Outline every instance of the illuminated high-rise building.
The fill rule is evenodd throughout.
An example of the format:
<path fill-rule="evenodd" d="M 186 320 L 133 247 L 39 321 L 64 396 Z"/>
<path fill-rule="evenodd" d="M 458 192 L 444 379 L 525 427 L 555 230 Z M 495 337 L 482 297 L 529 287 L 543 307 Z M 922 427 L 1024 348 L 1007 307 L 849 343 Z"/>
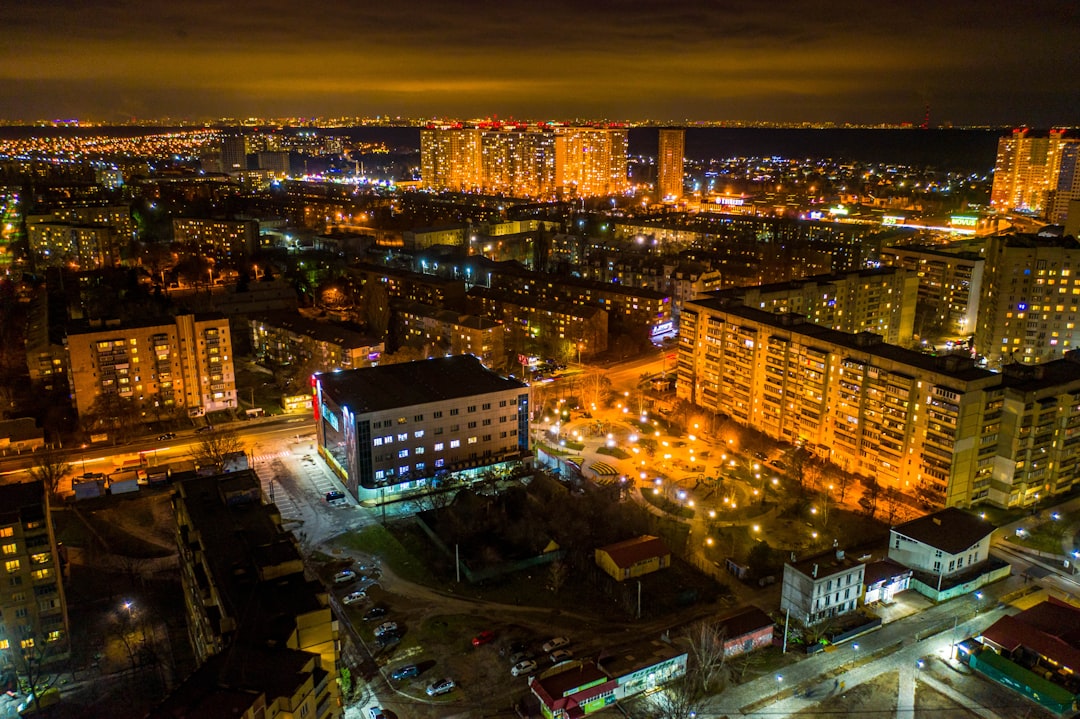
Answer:
<path fill-rule="evenodd" d="M 222 135 L 220 146 L 220 154 L 222 171 L 226 173 L 236 172 L 248 169 L 247 164 L 247 146 L 246 139 L 243 135 L 235 134 Z"/>
<path fill-rule="evenodd" d="M 623 128 L 559 126 L 511 126 L 492 123 L 474 127 L 442 125 L 421 130 L 421 171 L 424 187 L 435 190 L 472 191 L 538 198 L 599 196 L 622 193 L 627 189 L 627 131 Z"/>
<path fill-rule="evenodd" d="M 1027 128 L 1013 130 L 1011 134 L 999 139 L 994 179 L 990 203 L 1000 210 L 1025 210 L 1043 215 L 1053 222 L 1063 223 L 1069 200 L 1080 197 L 1080 179 L 1077 172 L 1077 159 L 1080 148 L 1080 139 L 1067 137 L 1065 130 L 1052 130 L 1045 135 L 1034 136 Z"/>
<path fill-rule="evenodd" d="M 685 131 L 681 129 L 661 129 L 659 133 L 658 156 L 658 172 L 657 187 L 660 200 L 678 200 L 683 196 L 684 178 L 684 165 Z"/>

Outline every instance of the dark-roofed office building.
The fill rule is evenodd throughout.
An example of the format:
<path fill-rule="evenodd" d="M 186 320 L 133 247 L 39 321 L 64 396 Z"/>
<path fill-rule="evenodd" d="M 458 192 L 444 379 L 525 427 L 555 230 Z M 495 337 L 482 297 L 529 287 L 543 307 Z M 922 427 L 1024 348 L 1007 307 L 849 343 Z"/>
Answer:
<path fill-rule="evenodd" d="M 429 490 L 437 479 L 452 472 L 468 478 L 483 470 L 524 460 L 528 454 L 529 387 L 520 382 L 497 375 L 472 355 L 458 355 L 422 361 L 315 375 L 315 409 L 320 452 L 357 500 L 385 501 L 398 493 Z"/>

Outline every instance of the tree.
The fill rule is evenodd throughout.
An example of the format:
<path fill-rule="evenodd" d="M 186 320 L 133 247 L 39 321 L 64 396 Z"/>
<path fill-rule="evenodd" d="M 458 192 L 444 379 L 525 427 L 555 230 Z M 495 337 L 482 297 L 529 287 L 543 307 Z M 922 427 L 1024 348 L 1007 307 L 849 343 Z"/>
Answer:
<path fill-rule="evenodd" d="M 81 417 L 85 431 L 103 430 L 114 433 L 113 442 L 122 442 L 127 440 L 140 420 L 139 408 L 131 398 L 108 392 L 97 396 L 86 413 Z"/>
<path fill-rule="evenodd" d="M 201 439 L 191 452 L 192 457 L 198 466 L 213 466 L 219 471 L 223 470 L 226 458 L 230 455 L 243 451 L 243 445 L 237 432 L 231 429 L 214 429 L 202 435 Z"/>
<path fill-rule="evenodd" d="M 689 658 L 695 670 L 689 675 L 698 681 L 701 694 L 709 694 L 724 674 L 726 654 L 724 648 L 726 636 L 724 630 L 717 622 L 701 621 L 691 626 L 686 635 L 689 648 Z"/>
<path fill-rule="evenodd" d="M 878 502 L 883 488 L 874 478 L 869 478 L 865 481 L 864 504 L 867 516 L 873 516 L 876 511 Z"/>
<path fill-rule="evenodd" d="M 561 560 L 556 560 L 550 564 L 548 575 L 548 585 L 553 593 L 558 594 L 565 584 L 569 576 L 569 566 Z"/>
<path fill-rule="evenodd" d="M 10 649 L 8 653 L 20 683 L 25 692 L 34 692 L 34 710 L 39 713 L 42 694 L 50 688 L 59 675 L 53 672 L 51 666 L 63 653 L 66 639 L 60 636 L 61 632 L 54 636 L 46 637 L 43 631 L 32 625 L 22 627 L 16 638 L 12 638 Z"/>
<path fill-rule="evenodd" d="M 900 492 L 897 489 L 889 487 L 884 493 L 884 497 L 886 514 L 886 521 L 891 525 L 898 515 L 902 506 L 903 498 Z"/>
<path fill-rule="evenodd" d="M 759 578 L 768 575 L 775 567 L 775 553 L 767 541 L 763 540 L 754 544 L 749 553 L 747 559 L 747 565 L 752 575 Z"/>
<path fill-rule="evenodd" d="M 32 479 L 42 482 L 46 491 L 52 496 L 57 495 L 61 481 L 71 471 L 71 466 L 64 458 L 61 452 L 54 451 L 46 451 L 35 456 L 33 463 L 29 470 Z"/>
<path fill-rule="evenodd" d="M 836 468 L 830 472 L 832 482 L 839 490 L 839 502 L 843 504 L 847 490 L 850 486 L 854 478 L 851 473 Z"/>

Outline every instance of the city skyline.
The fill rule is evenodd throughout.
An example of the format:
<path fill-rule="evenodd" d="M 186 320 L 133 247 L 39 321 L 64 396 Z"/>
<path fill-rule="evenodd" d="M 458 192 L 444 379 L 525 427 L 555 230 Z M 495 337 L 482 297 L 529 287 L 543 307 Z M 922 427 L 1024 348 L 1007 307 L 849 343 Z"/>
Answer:
<path fill-rule="evenodd" d="M 74 118 L 115 121 L 168 116 L 182 118 L 336 115 L 665 118 L 693 120 L 922 123 L 929 106 L 930 123 L 1064 125 L 1080 123 L 1080 103 L 1068 84 L 1080 63 L 1068 48 L 1080 19 L 1061 3 L 1034 2 L 1017 11 L 1001 2 L 909 5 L 905 14 L 849 3 L 784 3 L 753 7 L 690 3 L 513 3 L 469 13 L 428 0 L 402 5 L 331 8 L 327 2 L 296 6 L 276 1 L 253 8 L 199 2 L 172 4 L 151 0 L 134 10 L 125 3 L 75 3 L 63 0 L 47 5 L 15 4 L 0 11 L 8 33 L 8 52 L 0 61 L 6 119 Z"/>

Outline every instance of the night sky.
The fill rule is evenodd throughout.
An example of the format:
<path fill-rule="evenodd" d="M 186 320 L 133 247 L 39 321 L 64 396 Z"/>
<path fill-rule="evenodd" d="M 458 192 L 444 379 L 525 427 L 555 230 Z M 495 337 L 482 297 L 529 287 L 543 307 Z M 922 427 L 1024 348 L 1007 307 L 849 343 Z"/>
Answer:
<path fill-rule="evenodd" d="M 7 0 L 0 5 L 0 116 L 9 119 L 127 120 L 131 118 L 376 115 L 568 119 L 579 118 L 764 121 L 922 122 L 925 104 L 931 104 L 931 123 L 1080 125 L 1080 4 L 1074 0 L 919 0 L 897 1 L 685 0 L 444 0 Z"/>

